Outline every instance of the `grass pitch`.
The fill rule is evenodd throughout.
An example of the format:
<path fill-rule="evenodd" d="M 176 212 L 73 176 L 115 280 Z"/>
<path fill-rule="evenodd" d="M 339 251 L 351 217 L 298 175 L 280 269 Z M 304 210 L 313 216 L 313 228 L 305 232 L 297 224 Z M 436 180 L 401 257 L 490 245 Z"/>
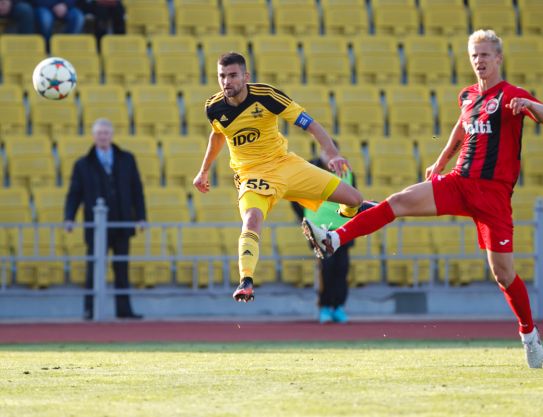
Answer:
<path fill-rule="evenodd" d="M 410 342 L 384 341 L 380 342 L 334 343 L 155 344 L 120 344 L 8 345 L 0 346 L 0 416 L 78 417 L 171 416 L 257 416 L 261 417 L 324 416 L 516 416 L 538 416 L 543 408 L 543 370 L 527 369 L 520 342 Z"/>

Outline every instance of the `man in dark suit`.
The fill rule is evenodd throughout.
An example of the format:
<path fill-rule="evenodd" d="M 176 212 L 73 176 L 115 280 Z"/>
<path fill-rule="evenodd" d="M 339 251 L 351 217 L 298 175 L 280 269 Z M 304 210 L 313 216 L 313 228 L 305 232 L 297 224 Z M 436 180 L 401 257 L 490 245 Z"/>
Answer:
<path fill-rule="evenodd" d="M 89 152 L 74 164 L 69 190 L 66 197 L 64 215 L 67 230 L 71 230 L 78 207 L 83 203 L 84 209 L 84 221 L 93 222 L 93 209 L 98 198 L 103 198 L 108 208 L 108 222 L 131 221 L 139 221 L 143 227 L 146 218 L 143 188 L 134 156 L 113 144 L 113 125 L 108 119 L 97 119 L 93 125 L 92 131 L 94 143 Z M 125 256 L 129 254 L 129 238 L 135 234 L 135 228 L 108 228 L 107 247 L 112 249 L 114 255 Z M 113 262 L 115 289 L 129 289 L 128 261 Z M 134 314 L 128 295 L 116 295 L 116 314 L 118 318 L 127 318 L 140 319 L 140 315 Z M 88 255 L 92 256 L 94 249 L 94 230 L 88 227 L 84 232 Z M 93 296 L 85 296 L 84 306 L 86 319 L 93 318 Z M 86 288 L 93 289 L 93 261 L 87 261 Z"/>

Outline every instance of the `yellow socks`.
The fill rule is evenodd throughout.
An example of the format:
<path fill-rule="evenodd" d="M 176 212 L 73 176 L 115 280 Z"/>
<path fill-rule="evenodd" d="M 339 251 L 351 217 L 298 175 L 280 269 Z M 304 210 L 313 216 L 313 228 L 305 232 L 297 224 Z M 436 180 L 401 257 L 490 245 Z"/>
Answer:
<path fill-rule="evenodd" d="M 360 206 L 353 207 L 342 204 L 339 205 L 339 209 L 338 211 L 341 216 L 351 218 L 355 216 L 358 212 L 358 210 Z"/>
<path fill-rule="evenodd" d="M 239 263 L 240 280 L 245 277 L 254 277 L 254 273 L 259 256 L 259 236 L 255 232 L 248 230 L 241 232 L 238 243 Z"/>

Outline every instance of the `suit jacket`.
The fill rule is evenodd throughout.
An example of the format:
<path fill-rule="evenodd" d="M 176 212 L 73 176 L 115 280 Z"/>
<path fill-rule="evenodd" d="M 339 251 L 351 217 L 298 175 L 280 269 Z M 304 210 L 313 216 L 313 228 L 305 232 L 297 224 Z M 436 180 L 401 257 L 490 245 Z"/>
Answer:
<path fill-rule="evenodd" d="M 91 223 L 94 217 L 93 208 L 100 197 L 107 201 L 109 181 L 104 169 L 96 154 L 95 146 L 93 146 L 86 155 L 75 162 L 73 169 L 69 189 L 65 200 L 64 215 L 65 220 L 73 221 L 80 204 L 83 203 L 84 209 L 84 220 Z M 118 221 L 138 221 L 146 219 L 145 203 L 142 184 L 134 156 L 129 152 L 123 150 L 113 144 L 113 172 L 117 194 Z M 88 227 L 85 231 L 85 241 L 90 246 L 93 241 L 93 229 Z M 116 229 L 123 235 L 129 237 L 135 234 L 135 228 Z"/>

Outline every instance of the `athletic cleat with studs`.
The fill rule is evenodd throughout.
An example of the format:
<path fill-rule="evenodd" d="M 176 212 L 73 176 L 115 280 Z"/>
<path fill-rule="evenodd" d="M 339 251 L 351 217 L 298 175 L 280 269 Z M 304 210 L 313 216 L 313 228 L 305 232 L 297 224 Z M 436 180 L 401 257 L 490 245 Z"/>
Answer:
<path fill-rule="evenodd" d="M 330 257 L 334 253 L 335 249 L 333 248 L 332 241 L 330 234 L 327 230 L 319 227 L 314 224 L 308 219 L 304 218 L 302 221 L 302 231 L 304 235 L 309 242 L 313 249 L 317 258 L 324 259 Z"/>
<path fill-rule="evenodd" d="M 233 294 L 233 298 L 238 302 L 247 302 L 254 301 L 254 297 L 253 282 L 252 278 L 248 277 L 244 277 L 236 289 Z"/>
<path fill-rule="evenodd" d="M 524 346 L 527 363 L 530 368 L 542 368 L 543 364 L 543 348 L 537 327 L 536 329 L 535 327 L 531 334 L 525 335 L 521 334 L 522 341 Z"/>

